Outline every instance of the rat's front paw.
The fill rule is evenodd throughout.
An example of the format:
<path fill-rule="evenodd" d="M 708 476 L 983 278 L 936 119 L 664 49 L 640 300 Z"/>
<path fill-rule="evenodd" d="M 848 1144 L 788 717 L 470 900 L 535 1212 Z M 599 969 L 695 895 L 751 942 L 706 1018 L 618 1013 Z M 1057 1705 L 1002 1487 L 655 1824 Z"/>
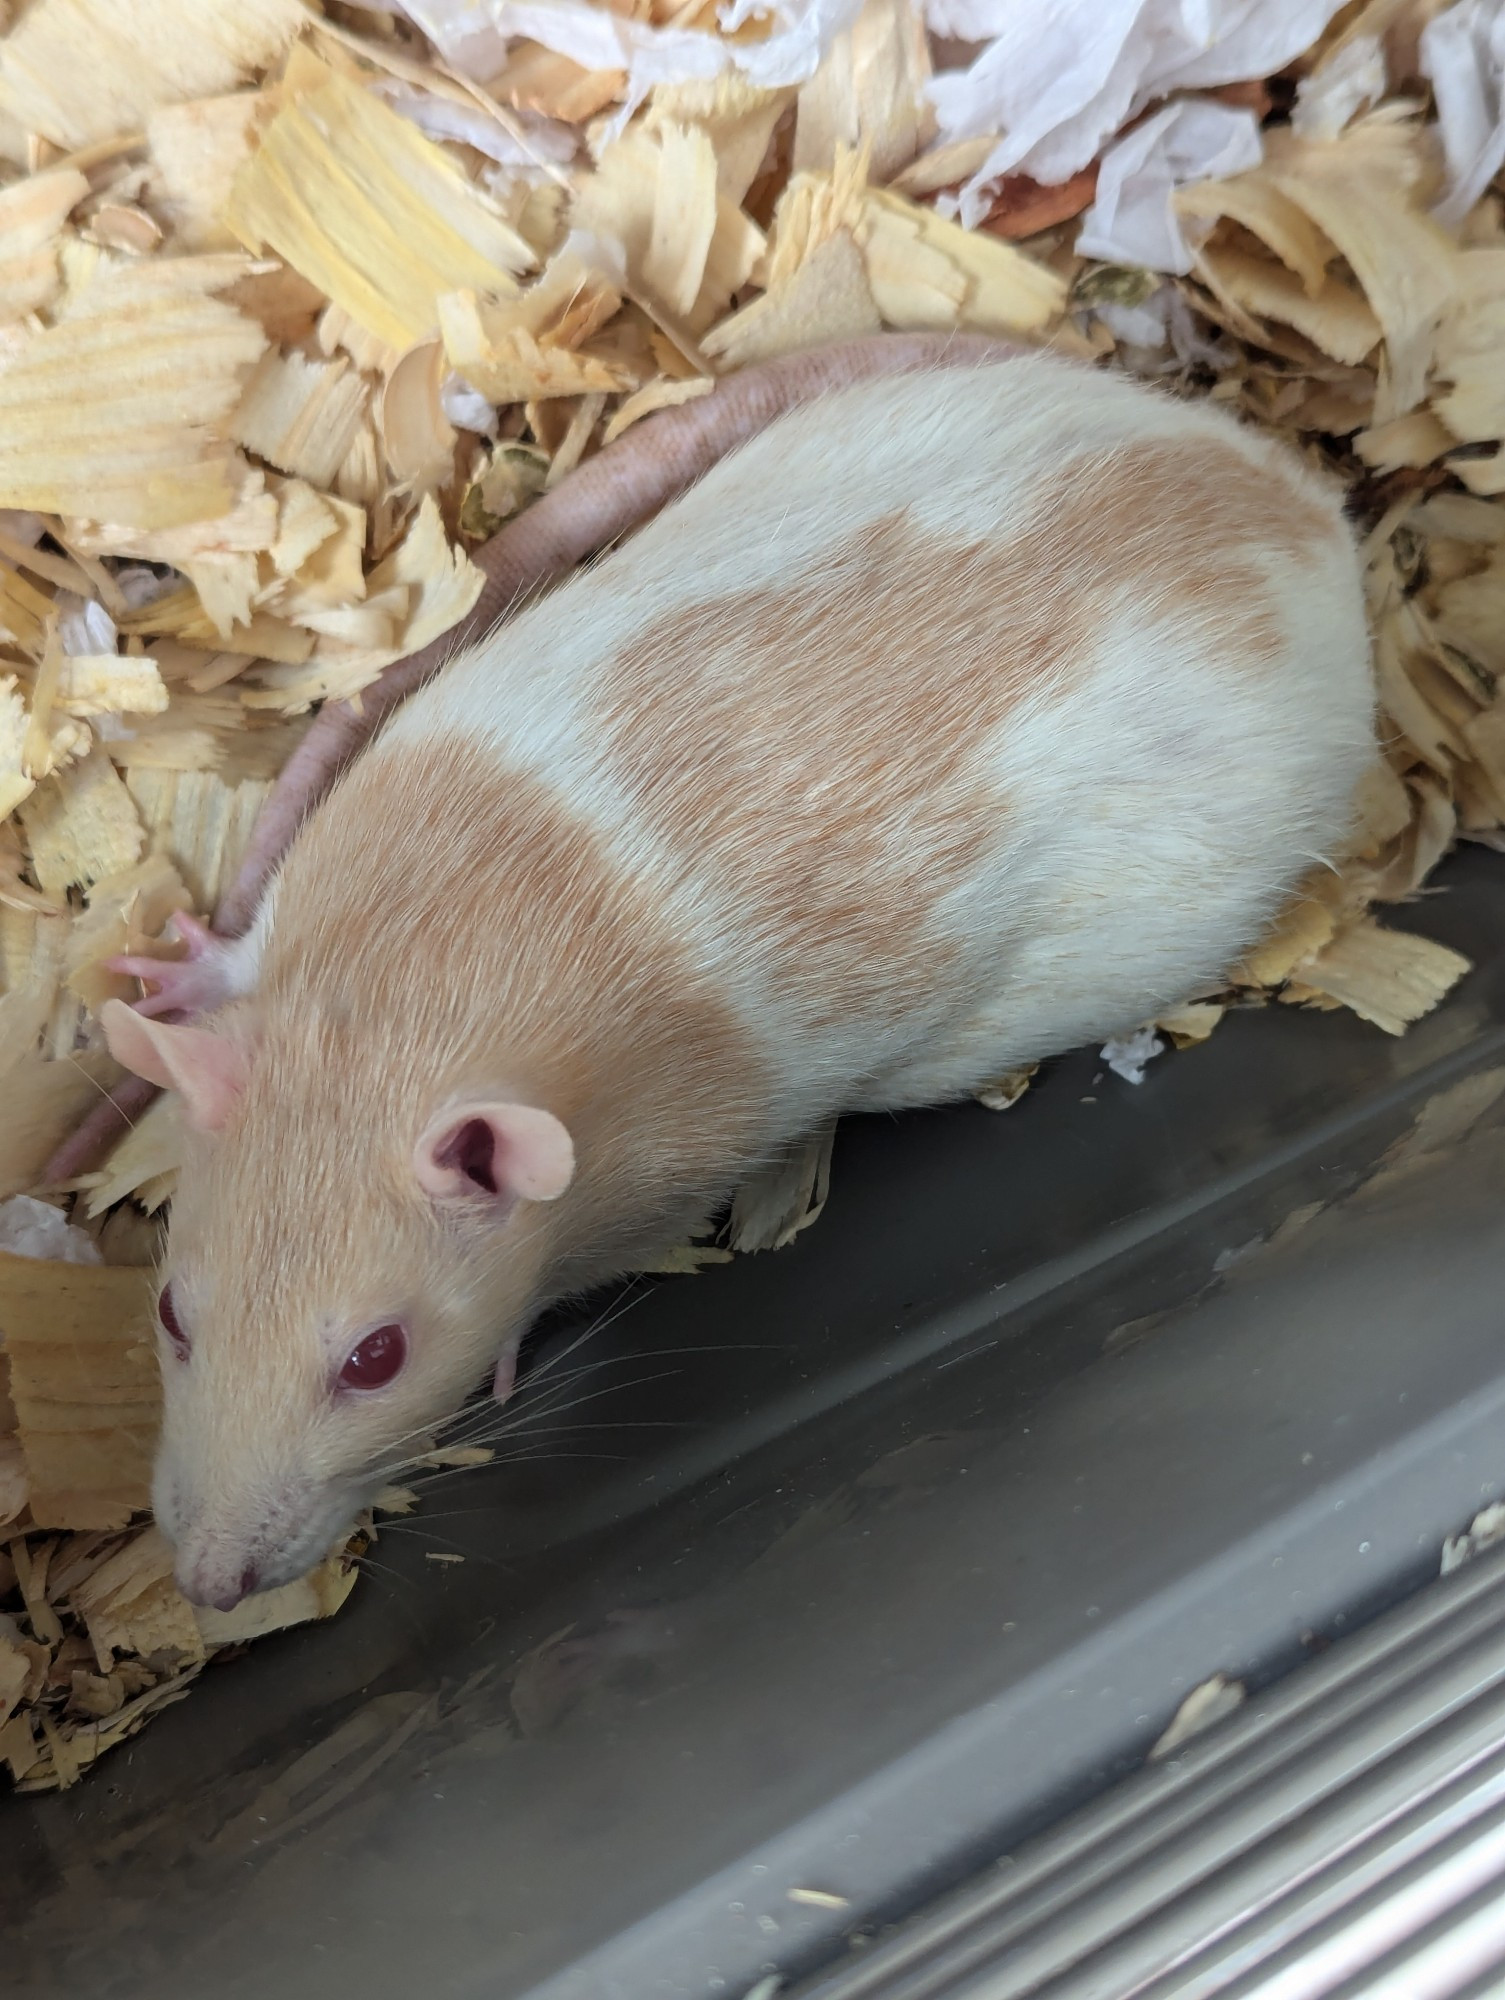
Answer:
<path fill-rule="evenodd" d="M 174 1014 L 193 1015 L 212 1011 L 239 994 L 231 945 L 186 911 L 174 914 L 168 927 L 188 946 L 186 959 L 168 960 L 126 954 L 107 961 L 108 970 L 138 979 L 154 988 L 134 1003 L 136 1012 L 152 1017 Z"/>

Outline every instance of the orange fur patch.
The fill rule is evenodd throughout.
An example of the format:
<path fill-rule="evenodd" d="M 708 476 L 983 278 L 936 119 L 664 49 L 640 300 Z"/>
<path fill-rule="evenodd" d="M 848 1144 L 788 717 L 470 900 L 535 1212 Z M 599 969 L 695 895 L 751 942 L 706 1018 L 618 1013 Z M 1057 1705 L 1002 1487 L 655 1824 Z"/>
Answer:
<path fill-rule="evenodd" d="M 372 750 L 309 823 L 286 865 L 262 984 L 262 1007 L 286 1045 L 322 1040 L 325 1059 L 301 1058 L 299 1067 L 329 1076 L 329 1116 L 350 1091 L 394 1104 L 405 1157 L 434 1104 L 467 1091 L 513 1091 L 561 1117 L 581 1155 L 578 1181 L 558 1207 L 574 1216 L 631 1212 L 661 1179 L 671 1185 L 697 1182 L 757 1144 L 757 1056 L 741 1023 L 688 958 L 670 909 L 616 868 L 589 827 L 545 784 L 497 764 L 494 754 L 459 735 L 426 745 Z"/>
<path fill-rule="evenodd" d="M 1022 700 L 1068 693 L 1105 618 L 1128 600 L 1142 616 L 1214 619 L 1230 660 L 1267 658 L 1283 641 L 1251 550 L 1306 557 L 1334 523 L 1273 468 L 1252 467 L 1235 444 L 1130 443 L 1106 461 L 1067 465 L 1028 526 L 1006 545 L 940 541 L 895 510 L 832 546 L 820 569 L 735 597 L 669 611 L 610 664 L 599 698 L 617 778 L 662 840 L 737 896 L 774 982 L 809 999 L 813 1019 L 920 999 L 954 950 L 935 913 L 997 836 L 1008 807 L 983 765 L 987 745 Z"/>
<path fill-rule="evenodd" d="M 1194 460 L 1182 442 L 1143 442 L 1128 447 L 1115 459 L 1114 478 L 1104 486 L 1093 509 L 1093 527 L 1103 550 L 1117 553 L 1119 572 L 1144 585 L 1146 604 L 1155 610 L 1216 617 L 1225 659 L 1234 660 L 1241 651 L 1256 665 L 1277 656 L 1285 642 L 1265 583 L 1251 556 L 1273 555 L 1304 564 L 1314 561 L 1332 540 L 1337 525 L 1334 513 L 1314 502 L 1291 478 L 1289 467 L 1269 448 L 1262 453 L 1264 463 L 1254 463 L 1231 442 L 1202 440 Z"/>
<path fill-rule="evenodd" d="M 821 571 L 701 607 L 668 613 L 611 665 L 599 696 L 616 774 L 657 834 L 736 896 L 774 983 L 809 996 L 816 1019 L 887 999 L 901 1006 L 922 956 L 933 970 L 932 910 L 936 900 L 967 877 L 1003 806 L 976 766 L 987 733 L 1022 695 L 1064 679 L 1082 635 L 1074 617 L 1061 622 L 1047 593 L 1013 589 L 983 548 L 927 542 L 896 512 L 836 544 Z"/>

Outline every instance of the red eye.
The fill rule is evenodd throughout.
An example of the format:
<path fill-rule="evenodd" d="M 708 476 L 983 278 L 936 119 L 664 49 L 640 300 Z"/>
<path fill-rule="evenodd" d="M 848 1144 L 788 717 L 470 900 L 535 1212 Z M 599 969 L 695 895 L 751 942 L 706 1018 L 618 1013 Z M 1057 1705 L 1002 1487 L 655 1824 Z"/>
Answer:
<path fill-rule="evenodd" d="M 377 1328 L 363 1337 L 346 1359 L 339 1376 L 340 1386 L 361 1390 L 371 1390 L 385 1387 L 398 1375 L 406 1360 L 408 1343 L 405 1329 L 399 1324 L 387 1324 Z"/>
<path fill-rule="evenodd" d="M 190 1342 L 178 1319 L 169 1285 L 165 1287 L 158 1298 L 157 1309 L 159 1321 L 179 1359 L 187 1361 L 190 1353 Z"/>

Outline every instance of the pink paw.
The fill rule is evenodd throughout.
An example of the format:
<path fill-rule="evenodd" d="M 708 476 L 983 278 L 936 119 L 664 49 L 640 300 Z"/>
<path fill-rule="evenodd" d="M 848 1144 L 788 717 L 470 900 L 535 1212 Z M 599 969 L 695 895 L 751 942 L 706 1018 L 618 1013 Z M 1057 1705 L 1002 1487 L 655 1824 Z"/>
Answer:
<path fill-rule="evenodd" d="M 178 1014 L 191 1015 L 211 1011 L 235 995 L 235 987 L 229 964 L 229 947 L 209 927 L 187 912 L 178 912 L 168 926 L 188 947 L 186 959 L 163 960 L 145 956 L 121 955 L 106 962 L 110 971 L 137 978 L 155 988 L 134 1003 L 135 1011 L 150 1017 Z"/>

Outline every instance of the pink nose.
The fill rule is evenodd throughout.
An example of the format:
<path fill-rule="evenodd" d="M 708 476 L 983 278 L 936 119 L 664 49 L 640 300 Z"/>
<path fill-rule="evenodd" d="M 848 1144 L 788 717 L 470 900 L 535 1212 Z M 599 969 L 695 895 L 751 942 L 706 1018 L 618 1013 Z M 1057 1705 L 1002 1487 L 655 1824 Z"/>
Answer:
<path fill-rule="evenodd" d="M 201 1559 L 180 1569 L 177 1579 L 180 1591 L 193 1603 L 227 1613 L 259 1588 L 260 1572 L 255 1565 L 245 1565 L 236 1578 L 228 1575 L 211 1561 Z"/>

